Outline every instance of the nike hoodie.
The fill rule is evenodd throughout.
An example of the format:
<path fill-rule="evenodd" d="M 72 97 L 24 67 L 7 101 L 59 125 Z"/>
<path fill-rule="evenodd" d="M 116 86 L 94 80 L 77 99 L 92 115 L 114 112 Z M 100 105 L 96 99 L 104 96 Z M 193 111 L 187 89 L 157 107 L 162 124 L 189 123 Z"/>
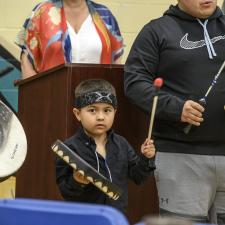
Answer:
<path fill-rule="evenodd" d="M 193 127 L 189 133 L 185 134 L 183 130 L 188 124 L 181 122 L 181 117 L 183 106 L 186 100 L 192 100 L 197 101 L 204 97 L 225 59 L 225 17 L 219 8 L 206 20 L 198 19 L 191 16 L 182 11 L 176 6 L 170 6 L 163 16 L 146 24 L 137 37 L 131 49 L 125 65 L 124 84 L 125 94 L 130 100 L 141 108 L 150 115 L 150 111 L 155 93 L 159 96 L 155 118 L 153 132 L 156 146 L 158 151 L 169 152 L 201 154 L 212 155 L 225 155 L 225 112 L 224 108 L 225 102 L 225 69 L 222 73 L 206 98 L 205 112 L 203 114 L 204 121 L 200 127 Z M 158 77 L 163 77 L 164 83 L 160 90 L 156 90 L 153 84 L 154 79 Z"/>

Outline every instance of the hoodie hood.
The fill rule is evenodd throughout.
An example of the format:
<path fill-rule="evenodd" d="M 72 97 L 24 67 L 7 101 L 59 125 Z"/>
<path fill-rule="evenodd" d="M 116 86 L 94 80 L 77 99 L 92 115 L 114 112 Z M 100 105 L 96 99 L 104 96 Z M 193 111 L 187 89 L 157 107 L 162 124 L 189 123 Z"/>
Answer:
<path fill-rule="evenodd" d="M 168 10 L 164 13 L 164 15 L 173 16 L 180 18 L 184 20 L 194 21 L 195 20 L 196 22 L 196 18 L 190 15 L 179 9 L 178 5 L 175 6 L 171 5 Z M 208 18 L 206 19 L 210 20 L 218 18 L 222 16 L 223 16 L 223 14 L 219 7 L 217 5 L 217 7 L 213 14 Z"/>

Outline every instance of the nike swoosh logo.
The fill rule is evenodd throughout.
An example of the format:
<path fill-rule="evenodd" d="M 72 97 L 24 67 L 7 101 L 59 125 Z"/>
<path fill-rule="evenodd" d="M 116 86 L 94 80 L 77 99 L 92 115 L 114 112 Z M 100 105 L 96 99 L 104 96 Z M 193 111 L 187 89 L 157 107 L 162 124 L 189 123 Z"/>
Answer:
<path fill-rule="evenodd" d="M 189 41 L 188 38 L 188 34 L 187 32 L 181 40 L 180 43 L 181 48 L 186 49 L 193 49 L 202 47 L 206 45 L 205 40 L 195 41 Z M 225 39 L 225 35 L 221 35 L 216 37 L 215 37 L 211 39 L 211 42 L 214 43 L 220 40 L 221 40 Z"/>

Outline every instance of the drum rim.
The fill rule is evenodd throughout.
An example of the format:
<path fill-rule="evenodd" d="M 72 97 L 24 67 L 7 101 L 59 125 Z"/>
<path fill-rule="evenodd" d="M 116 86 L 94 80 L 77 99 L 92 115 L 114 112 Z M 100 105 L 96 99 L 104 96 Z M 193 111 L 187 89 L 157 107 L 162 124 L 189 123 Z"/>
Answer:
<path fill-rule="evenodd" d="M 11 109 L 5 104 L 0 100 L 0 104 L 2 104 L 12 115 L 10 118 L 10 130 L 7 137 L 7 141 L 2 148 L 3 148 L 0 153 L 0 168 L 2 168 L 6 165 L 9 167 L 11 166 L 11 168 L 7 168 L 1 174 L 2 169 L 0 172 L 0 181 L 3 180 L 8 177 L 12 175 L 20 169 L 24 162 L 26 158 L 27 152 L 27 141 L 25 132 L 22 125 L 17 117 Z M 10 138 L 14 139 L 18 134 L 20 135 L 18 141 L 12 144 L 9 141 Z M 7 164 L 8 163 L 4 161 L 7 160 L 7 156 L 9 158 L 11 153 L 11 162 Z M 7 149 L 3 149 L 8 147 L 12 147 L 13 149 L 9 152 L 7 152 Z M 12 167 L 13 164 L 12 161 L 15 162 L 15 160 L 21 160 L 15 164 L 15 167 Z M 15 153 L 19 151 L 19 153 L 15 154 Z M 16 157 L 13 160 L 12 157 Z M 1 164 L 1 162 L 5 162 Z"/>

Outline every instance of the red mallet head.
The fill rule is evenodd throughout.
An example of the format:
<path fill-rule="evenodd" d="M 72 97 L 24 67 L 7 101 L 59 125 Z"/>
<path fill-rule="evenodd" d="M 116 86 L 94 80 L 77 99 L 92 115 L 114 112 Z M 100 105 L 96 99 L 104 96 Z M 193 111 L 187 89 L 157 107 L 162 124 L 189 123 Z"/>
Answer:
<path fill-rule="evenodd" d="M 161 87 L 163 84 L 163 79 L 161 78 L 156 78 L 154 81 L 153 85 L 158 88 L 162 88 Z"/>

